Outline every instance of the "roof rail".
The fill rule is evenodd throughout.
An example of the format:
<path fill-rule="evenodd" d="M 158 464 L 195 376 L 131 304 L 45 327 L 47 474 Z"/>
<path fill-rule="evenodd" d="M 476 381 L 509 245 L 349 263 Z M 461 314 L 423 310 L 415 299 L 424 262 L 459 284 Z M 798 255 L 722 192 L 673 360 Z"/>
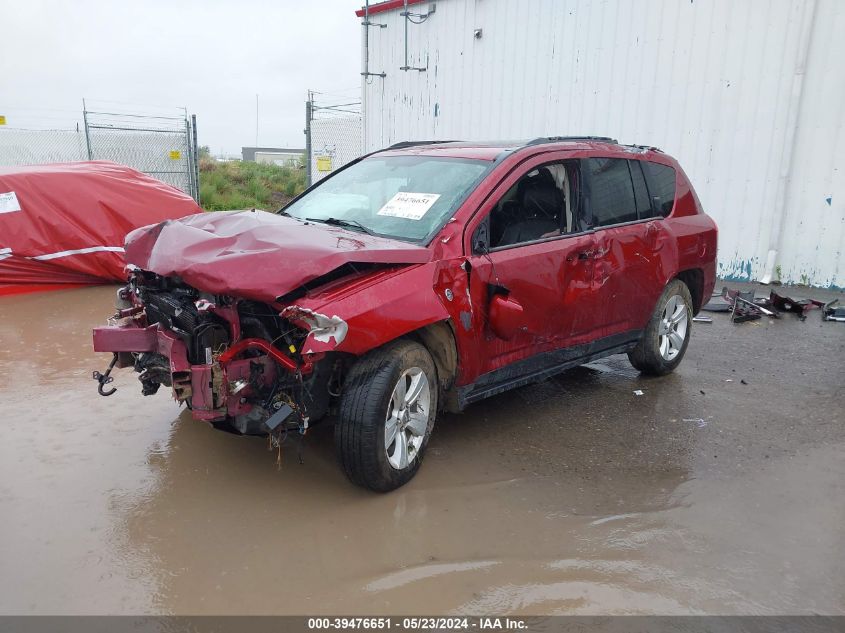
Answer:
<path fill-rule="evenodd" d="M 526 146 L 536 145 L 550 143 L 572 141 L 589 141 L 602 142 L 612 144 L 618 144 L 617 140 L 609 137 L 599 136 L 552 136 L 550 137 L 541 137 L 535 138 L 527 142 Z"/>
<path fill-rule="evenodd" d="M 657 152 L 664 153 L 662 149 L 657 147 L 653 146 L 634 144 L 629 144 L 627 145 L 623 145 L 623 147 L 629 147 L 639 149 L 645 151 L 653 151 Z"/>
<path fill-rule="evenodd" d="M 385 149 L 400 149 L 417 146 L 437 144 L 445 143 L 458 142 L 454 140 L 426 140 L 422 141 L 404 141 L 393 144 Z"/>

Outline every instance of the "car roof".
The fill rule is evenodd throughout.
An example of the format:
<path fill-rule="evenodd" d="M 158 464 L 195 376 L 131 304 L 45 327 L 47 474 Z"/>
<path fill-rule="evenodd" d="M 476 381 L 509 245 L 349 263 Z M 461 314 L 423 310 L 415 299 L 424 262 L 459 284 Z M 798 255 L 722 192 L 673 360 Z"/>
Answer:
<path fill-rule="evenodd" d="M 496 141 L 409 141 L 397 143 L 378 152 L 379 155 L 419 155 L 448 158 L 476 159 L 493 161 L 518 151 L 534 148 L 544 151 L 559 150 L 594 150 L 617 153 L 641 153 L 645 151 L 661 151 L 656 148 L 638 145 L 623 145 L 614 139 L 608 137 L 586 136 L 558 136 L 556 137 L 542 137 L 526 140 Z"/>

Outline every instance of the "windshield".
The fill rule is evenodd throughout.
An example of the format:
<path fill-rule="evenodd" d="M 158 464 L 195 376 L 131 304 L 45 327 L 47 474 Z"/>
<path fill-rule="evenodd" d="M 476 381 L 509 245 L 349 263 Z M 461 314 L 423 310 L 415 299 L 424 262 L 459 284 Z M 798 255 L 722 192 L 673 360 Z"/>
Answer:
<path fill-rule="evenodd" d="M 297 218 L 347 226 L 352 229 L 413 241 L 422 241 L 440 228 L 451 215 L 490 165 L 490 161 L 422 156 L 373 156 L 351 166 L 331 177 L 283 209 L 284 213 Z"/>

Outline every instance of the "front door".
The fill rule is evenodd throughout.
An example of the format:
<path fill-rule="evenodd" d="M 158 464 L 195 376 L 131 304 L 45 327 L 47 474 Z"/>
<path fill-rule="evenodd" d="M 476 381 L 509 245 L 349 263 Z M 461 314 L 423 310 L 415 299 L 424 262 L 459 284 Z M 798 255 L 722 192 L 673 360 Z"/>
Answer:
<path fill-rule="evenodd" d="M 472 317 L 479 354 L 475 374 L 481 375 L 536 355 L 542 364 L 542 353 L 588 341 L 592 333 L 592 295 L 594 240 L 592 232 L 583 230 L 579 220 L 578 161 L 551 161 L 538 158 L 513 173 L 501 183 L 479 215 L 480 221 L 469 226 L 474 238 L 470 247 L 470 296 L 474 309 Z"/>

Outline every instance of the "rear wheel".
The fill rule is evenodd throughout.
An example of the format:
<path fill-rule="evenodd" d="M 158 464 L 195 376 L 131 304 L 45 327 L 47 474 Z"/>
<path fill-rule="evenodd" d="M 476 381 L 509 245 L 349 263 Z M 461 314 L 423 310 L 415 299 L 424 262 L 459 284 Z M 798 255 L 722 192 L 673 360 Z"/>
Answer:
<path fill-rule="evenodd" d="M 438 392 L 436 370 L 429 352 L 420 344 L 408 340 L 395 342 L 363 356 L 351 369 L 345 380 L 338 419 L 335 428 L 335 443 L 339 462 L 350 480 L 357 484 L 375 491 L 389 491 L 404 485 L 415 475 L 420 466 L 436 417 Z"/>
<path fill-rule="evenodd" d="M 628 358 L 635 368 L 648 375 L 664 375 L 670 373 L 680 364 L 689 342 L 692 319 L 692 302 L 689 290 L 685 284 L 678 280 L 673 280 L 665 288 L 641 339 L 636 347 L 628 353 Z"/>

